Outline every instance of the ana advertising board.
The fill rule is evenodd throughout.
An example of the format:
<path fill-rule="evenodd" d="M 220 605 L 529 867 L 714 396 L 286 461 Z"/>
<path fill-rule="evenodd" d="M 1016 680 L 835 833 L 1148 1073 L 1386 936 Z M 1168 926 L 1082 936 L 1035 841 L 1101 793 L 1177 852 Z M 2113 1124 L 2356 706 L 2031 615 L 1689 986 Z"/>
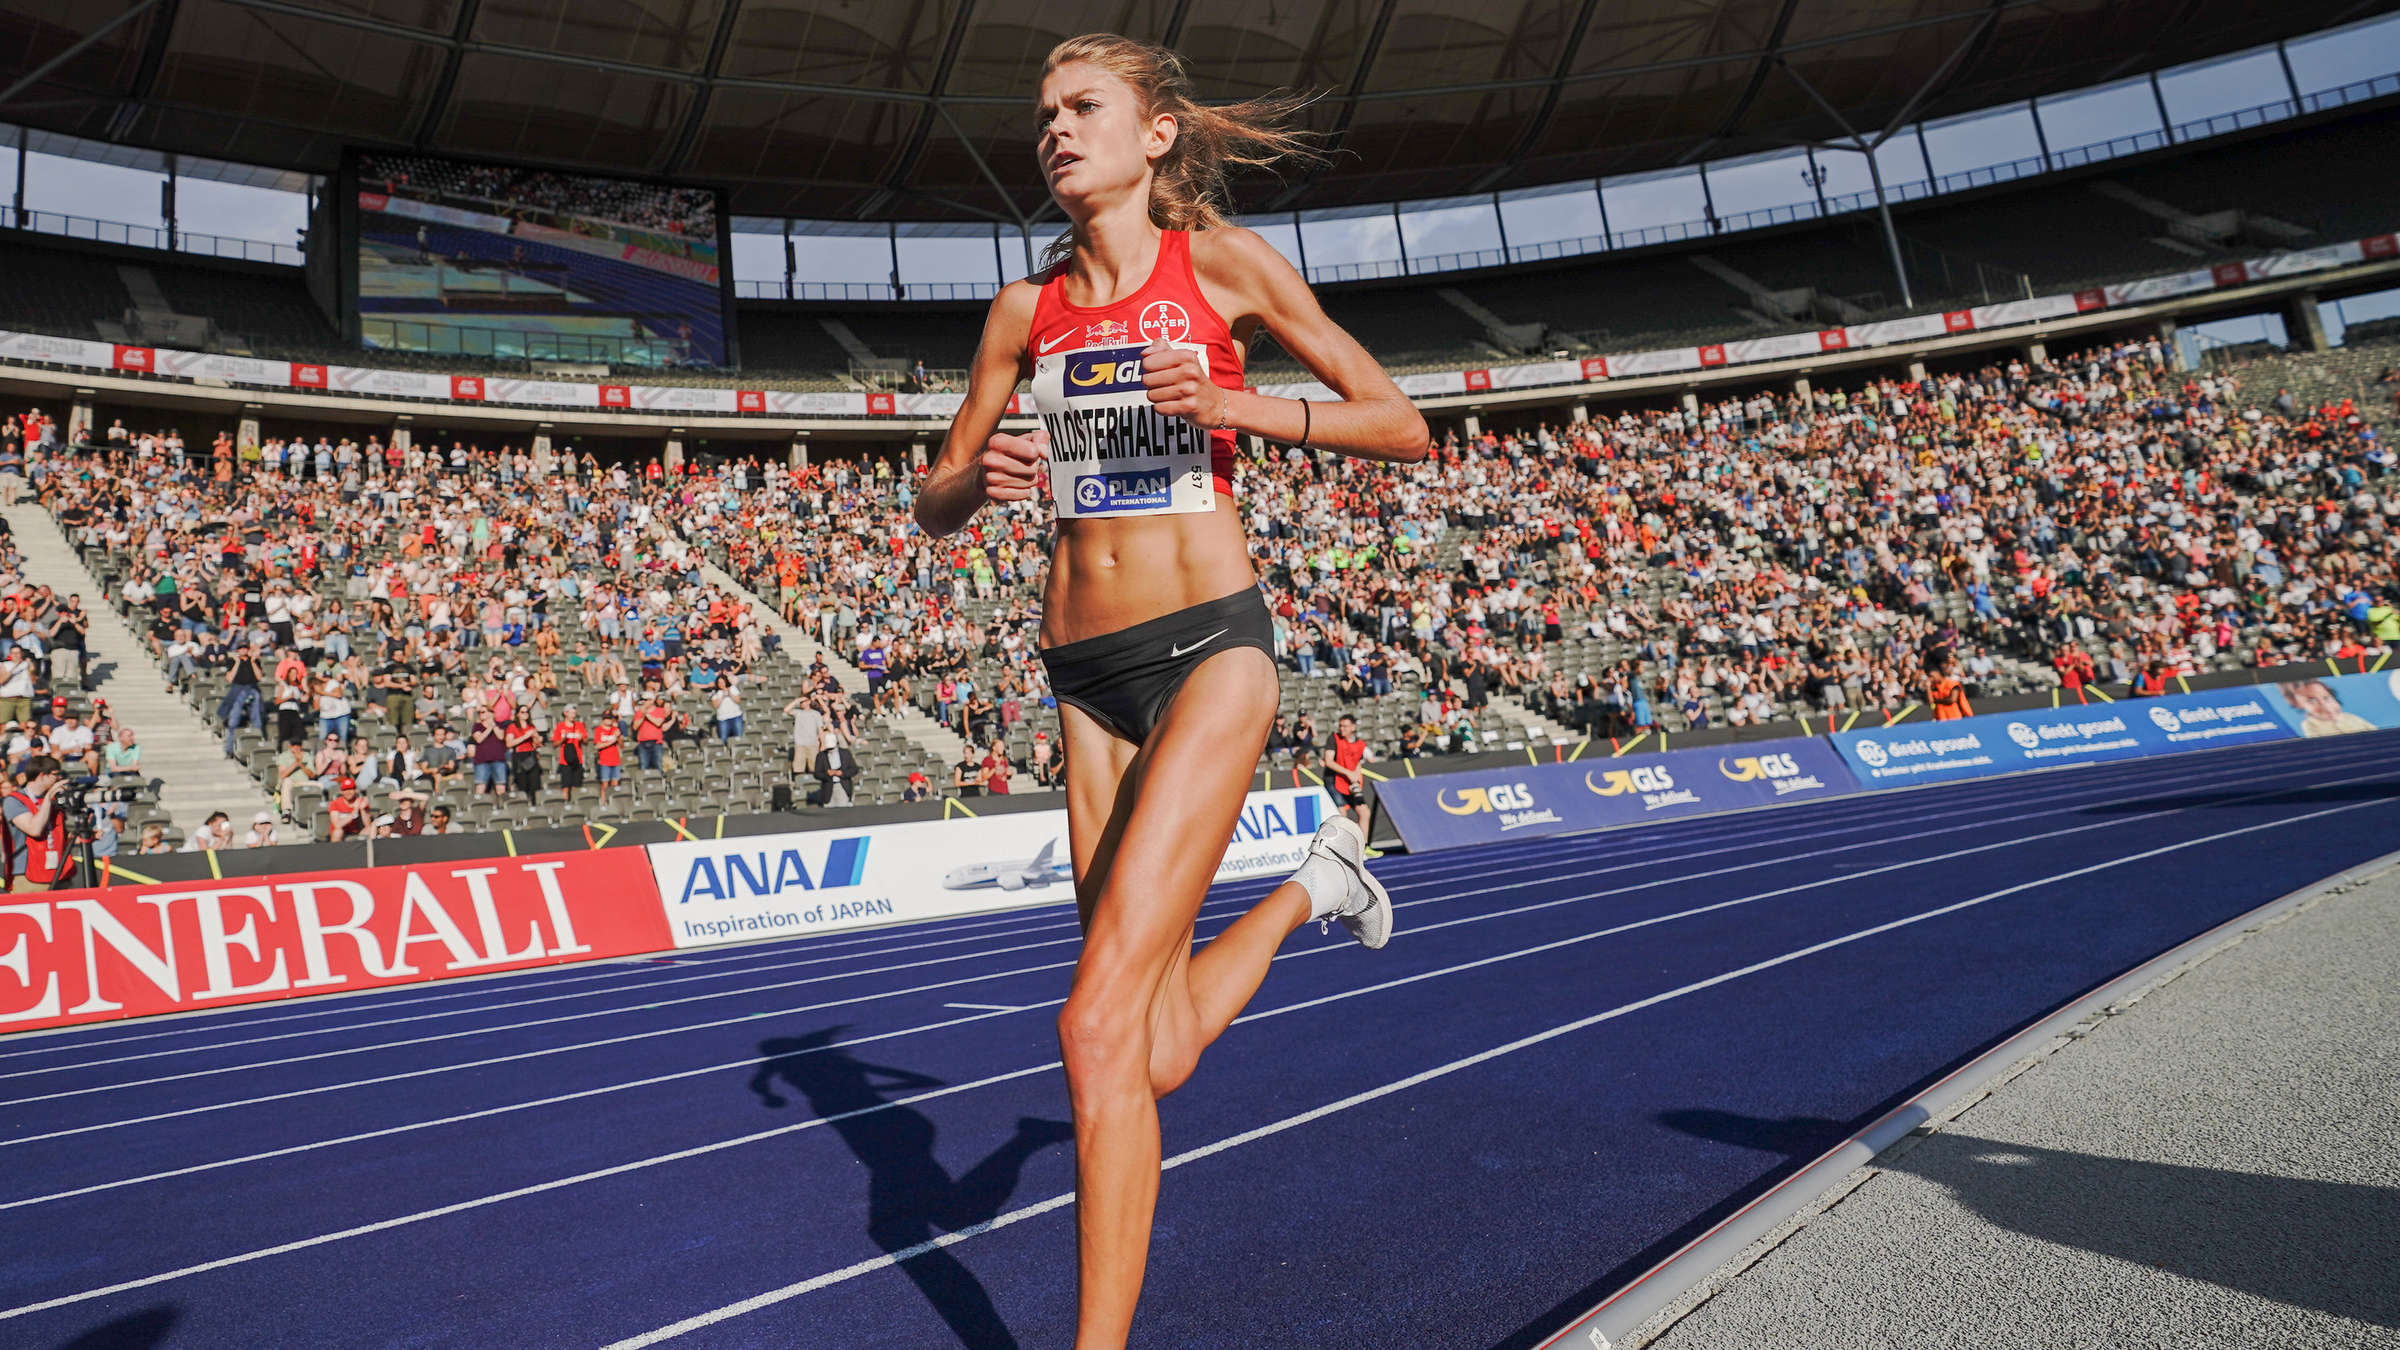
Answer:
<path fill-rule="evenodd" d="M 2400 668 L 2391 671 L 2295 681 L 2262 688 L 2277 715 L 2298 735 L 2311 739 L 2371 730 L 2400 728 Z"/>
<path fill-rule="evenodd" d="M 1597 759 L 1391 780 L 1376 785 L 1380 803 L 1412 853 L 1510 839 L 1637 824 L 1645 821 L 1735 810 L 1853 792 L 1859 785 L 1841 759 L 1821 740 L 1808 739 L 1679 751 L 1627 759 Z"/>
<path fill-rule="evenodd" d="M 662 950 L 671 945 L 649 875 L 602 851 L 4 897 L 0 909 L 0 1030 L 16 1030 L 288 998 Z"/>
<path fill-rule="evenodd" d="M 1050 811 L 653 845 L 647 849 L 674 946 L 691 947 L 1070 901 L 1074 896 L 1067 813 Z M 1278 874 L 1297 867 L 1314 832 L 1333 807 L 1321 787 L 1250 793 L 1216 879 Z"/>
<path fill-rule="evenodd" d="M 2073 707 L 2035 710 L 1836 734 L 1830 739 L 1864 786 L 1881 789 L 2290 738 L 2292 730 L 2270 706 L 2279 700 L 2269 686 L 2243 686 L 2201 693 Z"/>

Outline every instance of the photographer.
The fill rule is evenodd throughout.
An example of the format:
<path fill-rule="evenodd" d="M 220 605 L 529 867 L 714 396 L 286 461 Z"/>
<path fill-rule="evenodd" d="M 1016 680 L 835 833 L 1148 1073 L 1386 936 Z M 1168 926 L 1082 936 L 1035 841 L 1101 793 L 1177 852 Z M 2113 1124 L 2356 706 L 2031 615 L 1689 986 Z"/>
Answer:
<path fill-rule="evenodd" d="M 56 759 L 40 753 L 27 760 L 23 768 L 28 776 L 24 785 L 0 799 L 0 817 L 7 825 L 6 873 L 11 894 L 54 889 L 71 871 L 66 835 L 66 813 L 56 800 L 65 784 Z"/>

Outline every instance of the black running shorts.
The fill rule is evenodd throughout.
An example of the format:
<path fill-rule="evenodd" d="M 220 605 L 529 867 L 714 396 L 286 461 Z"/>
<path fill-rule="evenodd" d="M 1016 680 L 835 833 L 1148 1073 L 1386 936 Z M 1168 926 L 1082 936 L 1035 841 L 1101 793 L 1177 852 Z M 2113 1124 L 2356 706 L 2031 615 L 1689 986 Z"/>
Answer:
<path fill-rule="evenodd" d="M 1054 694 L 1061 703 L 1081 709 L 1117 736 L 1140 745 L 1158 722 L 1183 682 L 1202 661 L 1224 650 L 1252 646 L 1273 657 L 1272 624 L 1260 593 L 1253 587 L 1240 592 L 1103 635 L 1040 651 Z"/>

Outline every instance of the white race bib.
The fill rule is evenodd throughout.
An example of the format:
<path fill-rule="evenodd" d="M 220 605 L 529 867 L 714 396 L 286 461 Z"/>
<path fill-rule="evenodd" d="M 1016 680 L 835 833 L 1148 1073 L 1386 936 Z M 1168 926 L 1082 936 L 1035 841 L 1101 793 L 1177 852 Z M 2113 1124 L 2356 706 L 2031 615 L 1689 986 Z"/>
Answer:
<path fill-rule="evenodd" d="M 1142 380 L 1144 345 L 1092 347 L 1037 356 L 1032 383 L 1034 404 L 1051 441 L 1048 464 L 1050 488 L 1058 517 L 1071 519 L 1199 512 L 1215 510 L 1209 433 L 1185 420 L 1153 412 Z M 1204 380 L 1207 376 L 1207 350 L 1181 343 L 1171 345 L 1198 354 Z"/>

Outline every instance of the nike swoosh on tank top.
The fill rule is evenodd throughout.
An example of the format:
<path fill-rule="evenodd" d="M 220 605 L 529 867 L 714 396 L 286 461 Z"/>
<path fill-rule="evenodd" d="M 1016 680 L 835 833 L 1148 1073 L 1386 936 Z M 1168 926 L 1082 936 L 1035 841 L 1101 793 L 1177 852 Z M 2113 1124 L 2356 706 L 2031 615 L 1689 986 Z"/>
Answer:
<path fill-rule="evenodd" d="M 1227 390 L 1243 389 L 1242 359 L 1227 324 L 1202 295 L 1192 268 L 1188 233 L 1166 230 L 1150 277 L 1132 294 L 1108 306 L 1075 306 L 1064 298 L 1066 264 L 1056 267 L 1042 283 L 1028 339 L 1034 404 L 1051 441 L 1048 470 L 1055 513 L 1066 519 L 1214 511 L 1217 492 L 1231 496 L 1235 432 L 1206 430 L 1152 411 L 1143 382 L 1142 353 L 1155 340 L 1197 352 L 1209 380 Z"/>

